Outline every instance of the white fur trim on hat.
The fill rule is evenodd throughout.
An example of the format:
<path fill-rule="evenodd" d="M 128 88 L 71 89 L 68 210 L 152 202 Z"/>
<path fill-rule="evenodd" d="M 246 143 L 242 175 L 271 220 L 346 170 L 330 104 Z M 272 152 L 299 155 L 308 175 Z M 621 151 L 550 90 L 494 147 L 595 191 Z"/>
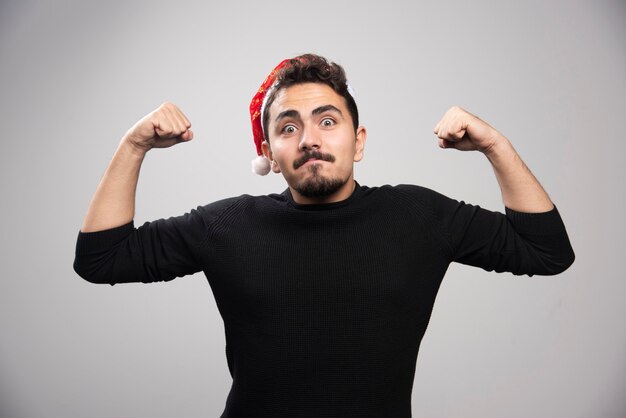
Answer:
<path fill-rule="evenodd" d="M 271 168 L 269 160 L 263 155 L 259 155 L 254 159 L 252 161 L 252 169 L 253 173 L 264 176 L 269 173 Z"/>

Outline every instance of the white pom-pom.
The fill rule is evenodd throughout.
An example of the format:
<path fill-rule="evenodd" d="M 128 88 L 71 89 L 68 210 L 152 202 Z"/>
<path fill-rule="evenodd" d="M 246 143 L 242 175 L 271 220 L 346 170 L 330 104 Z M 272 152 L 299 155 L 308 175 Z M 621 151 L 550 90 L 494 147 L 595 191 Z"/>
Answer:
<path fill-rule="evenodd" d="M 270 171 L 270 162 L 265 156 L 261 155 L 256 157 L 256 158 L 252 160 L 252 170 L 255 174 L 262 175 L 262 176 L 267 175 Z"/>

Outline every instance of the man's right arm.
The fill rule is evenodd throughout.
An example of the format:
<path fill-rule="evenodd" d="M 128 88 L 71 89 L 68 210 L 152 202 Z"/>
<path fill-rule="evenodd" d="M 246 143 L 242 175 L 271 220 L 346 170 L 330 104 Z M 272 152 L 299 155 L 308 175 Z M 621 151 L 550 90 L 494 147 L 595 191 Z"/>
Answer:
<path fill-rule="evenodd" d="M 166 148 L 181 142 L 186 142 L 193 138 L 190 122 L 178 107 L 170 103 L 165 103 L 158 108 L 137 122 L 123 137 L 93 197 L 82 225 L 81 232 L 92 232 L 106 230 L 127 224 L 133 220 L 135 209 L 135 194 L 141 165 L 146 154 L 151 148 Z"/>
<path fill-rule="evenodd" d="M 123 137 L 93 197 L 77 239 L 74 269 L 85 280 L 95 283 L 151 282 L 168 280 L 197 272 L 200 268 L 196 253 L 190 250 L 203 234 L 205 229 L 204 219 L 200 208 L 178 217 L 146 223 L 139 228 L 134 228 L 135 194 L 140 168 L 146 153 L 154 147 L 163 148 L 193 139 L 191 125 L 182 112 L 173 104 L 165 103 L 136 123 Z"/>

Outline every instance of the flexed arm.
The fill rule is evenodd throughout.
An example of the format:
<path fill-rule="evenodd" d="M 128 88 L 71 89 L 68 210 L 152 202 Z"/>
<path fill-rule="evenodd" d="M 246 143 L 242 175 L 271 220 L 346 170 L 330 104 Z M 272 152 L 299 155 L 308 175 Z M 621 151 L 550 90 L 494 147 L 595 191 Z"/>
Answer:
<path fill-rule="evenodd" d="M 133 220 L 135 211 L 135 194 L 141 165 L 146 154 L 151 148 L 166 148 L 181 142 L 186 142 L 193 138 L 190 122 L 178 107 L 170 103 L 165 103 L 158 108 L 141 119 L 124 135 L 93 197 L 82 225 L 81 232 L 92 232 L 105 230 L 126 224 Z"/>
<path fill-rule="evenodd" d="M 507 138 L 488 124 L 476 116 L 457 106 L 454 106 L 446 112 L 434 129 L 435 133 L 439 139 L 439 147 L 444 148 L 453 148 L 464 151 L 475 150 L 482 152 L 491 163 L 501 190 L 504 206 L 519 212 L 534 213 L 546 212 L 552 210 L 554 206 L 550 198 L 536 178 L 524 163 Z"/>
<path fill-rule="evenodd" d="M 498 181 L 506 209 L 506 217 L 480 208 L 456 202 L 447 210 L 437 212 L 452 214 L 442 222 L 449 227 L 454 251 L 453 260 L 495 271 L 510 271 L 516 274 L 534 274 L 549 275 L 561 273 L 573 263 L 575 256 L 560 215 L 548 195 L 517 153 L 507 138 L 481 119 L 456 106 L 448 110 L 434 129 L 441 148 L 453 148 L 464 151 L 477 150 L 483 153 L 491 163 Z"/>

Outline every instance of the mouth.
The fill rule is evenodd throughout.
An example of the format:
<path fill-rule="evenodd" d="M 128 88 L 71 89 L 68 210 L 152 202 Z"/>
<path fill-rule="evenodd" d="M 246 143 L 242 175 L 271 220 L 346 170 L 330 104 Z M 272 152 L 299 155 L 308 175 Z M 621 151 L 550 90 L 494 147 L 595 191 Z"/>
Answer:
<path fill-rule="evenodd" d="M 295 170 L 303 166 L 323 161 L 328 162 L 334 162 L 335 158 L 333 155 L 329 154 L 322 153 L 318 151 L 315 151 L 306 153 L 295 161 L 294 160 L 293 166 Z"/>
<path fill-rule="evenodd" d="M 315 158 L 311 158 L 307 160 L 302 166 L 308 165 L 310 163 L 321 162 L 325 161 Z"/>

